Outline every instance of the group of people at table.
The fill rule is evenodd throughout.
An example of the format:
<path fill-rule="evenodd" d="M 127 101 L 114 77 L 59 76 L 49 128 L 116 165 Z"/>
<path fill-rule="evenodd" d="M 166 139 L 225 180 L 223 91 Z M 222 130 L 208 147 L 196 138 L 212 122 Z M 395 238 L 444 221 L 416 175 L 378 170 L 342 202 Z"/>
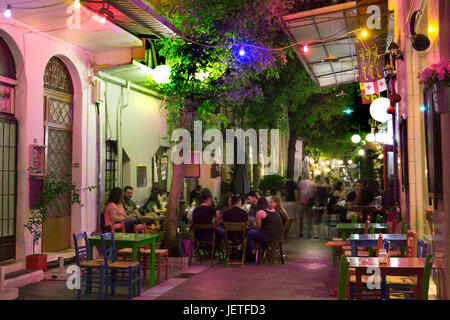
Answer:
<path fill-rule="evenodd" d="M 104 231 L 111 232 L 111 225 L 123 222 L 126 230 L 122 230 L 122 232 L 133 233 L 134 231 L 134 225 L 144 222 L 153 224 L 156 230 L 160 227 L 160 223 L 164 218 L 166 207 L 168 200 L 168 193 L 155 189 L 152 190 L 148 199 L 139 208 L 132 199 L 133 195 L 133 188 L 130 186 L 126 186 L 122 192 L 122 188 L 114 188 L 110 191 L 104 213 Z"/>
<path fill-rule="evenodd" d="M 255 191 L 251 191 L 247 196 L 245 205 L 242 204 L 242 197 L 238 194 L 234 194 L 228 193 L 223 197 L 218 209 L 213 205 L 212 196 L 208 189 L 202 189 L 196 194 L 190 195 L 193 199 L 192 205 L 187 211 L 187 220 L 192 224 L 213 224 L 216 226 L 214 232 L 217 240 L 221 241 L 226 239 L 225 230 L 225 223 L 245 223 L 247 228 L 247 248 L 248 258 L 252 259 L 256 253 L 256 242 L 260 242 L 264 247 L 269 241 L 276 240 L 281 240 L 284 235 L 284 226 L 288 218 L 286 210 L 282 207 L 280 198 L 275 196 L 268 199 Z M 200 229 L 195 231 L 195 237 L 201 241 L 208 241 L 212 239 L 213 235 L 213 231 Z"/>

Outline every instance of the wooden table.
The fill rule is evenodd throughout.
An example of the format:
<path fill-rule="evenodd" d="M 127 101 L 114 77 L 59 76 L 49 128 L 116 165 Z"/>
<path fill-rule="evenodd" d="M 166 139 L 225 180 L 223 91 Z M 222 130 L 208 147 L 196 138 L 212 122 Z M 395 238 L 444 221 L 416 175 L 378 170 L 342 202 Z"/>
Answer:
<path fill-rule="evenodd" d="M 377 256 L 373 258 L 359 257 L 349 257 L 346 259 L 350 262 L 349 268 L 355 268 L 356 274 L 356 298 L 361 301 L 362 297 L 362 283 L 361 279 L 363 274 L 375 274 L 366 272 L 368 267 L 379 267 L 382 280 L 381 287 L 383 291 L 386 281 L 386 275 L 399 276 L 417 276 L 417 282 L 416 297 L 419 301 L 421 299 L 422 281 L 426 258 L 395 258 L 391 257 L 389 264 L 379 264 Z"/>
<path fill-rule="evenodd" d="M 352 256 L 357 256 L 357 247 L 377 247 L 378 243 L 379 234 L 351 234 L 349 238 L 351 249 Z M 393 247 L 406 247 L 407 243 L 407 234 L 383 234 L 383 240 L 390 241 L 390 245 Z"/>
<path fill-rule="evenodd" d="M 150 278 L 149 283 L 152 287 L 155 283 L 155 261 L 156 239 L 158 236 L 157 234 L 125 233 L 115 233 L 115 242 L 116 248 L 132 248 L 132 261 L 138 261 L 138 248 L 144 245 L 151 245 L 151 251 Z M 93 251 L 93 246 L 102 246 L 100 235 L 97 236 L 89 237 L 90 255 L 90 259 L 92 259 Z M 107 243 L 112 240 L 106 240 Z"/>
<path fill-rule="evenodd" d="M 365 223 L 346 223 L 342 224 L 339 224 L 335 227 L 342 232 L 342 240 L 346 242 L 346 238 L 347 234 L 359 234 L 364 233 L 365 229 Z M 376 233 L 382 233 L 388 230 L 389 229 L 387 225 L 385 224 L 376 223 L 372 223 L 368 226 L 373 226 L 375 230 Z"/>

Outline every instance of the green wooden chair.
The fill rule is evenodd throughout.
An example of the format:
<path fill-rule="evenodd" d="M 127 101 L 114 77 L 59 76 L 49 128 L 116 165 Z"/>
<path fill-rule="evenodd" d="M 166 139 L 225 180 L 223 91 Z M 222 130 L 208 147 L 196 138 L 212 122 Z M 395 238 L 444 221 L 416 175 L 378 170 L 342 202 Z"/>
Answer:
<path fill-rule="evenodd" d="M 408 227 L 406 223 L 404 222 L 402 223 L 401 234 L 407 234 Z M 404 257 L 405 257 L 406 253 L 406 251 L 405 247 L 401 247 L 400 250 L 401 256 Z"/>
<path fill-rule="evenodd" d="M 337 299 L 340 300 L 346 300 L 347 294 L 348 283 L 349 267 L 349 263 L 346 255 L 342 255 L 341 258 L 339 268 L 338 286 L 338 290 Z"/>
<path fill-rule="evenodd" d="M 391 299 L 391 293 L 399 297 L 404 297 L 408 299 L 415 299 L 415 295 L 417 287 L 416 279 L 412 279 L 411 277 L 395 276 L 391 276 L 387 278 L 388 282 L 388 289 L 389 299 Z M 423 276 L 421 295 L 421 300 L 428 300 L 429 282 L 430 280 L 432 267 L 433 263 L 433 259 L 431 255 L 428 255 L 426 259 L 424 271 Z"/>
<path fill-rule="evenodd" d="M 351 222 L 352 223 L 357 223 L 358 222 L 358 218 L 355 214 L 353 217 L 352 215 Z"/>

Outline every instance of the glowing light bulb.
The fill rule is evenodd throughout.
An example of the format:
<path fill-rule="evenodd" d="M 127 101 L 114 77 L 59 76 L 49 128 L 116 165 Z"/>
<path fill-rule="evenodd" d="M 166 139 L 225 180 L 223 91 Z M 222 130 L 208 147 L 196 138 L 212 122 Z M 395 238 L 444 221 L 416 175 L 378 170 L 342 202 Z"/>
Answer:
<path fill-rule="evenodd" d="M 239 55 L 242 56 L 244 56 L 246 52 L 245 51 L 243 47 L 241 47 L 239 51 Z"/>
<path fill-rule="evenodd" d="M 303 47 L 303 52 L 306 53 L 310 50 L 309 49 L 306 43 Z"/>
<path fill-rule="evenodd" d="M 367 37 L 368 34 L 366 30 L 364 30 L 361 32 L 361 36 L 364 38 Z"/>
<path fill-rule="evenodd" d="M 5 11 L 4 12 L 4 16 L 8 18 L 10 18 L 12 14 L 11 13 L 11 6 L 9 5 L 7 5 L 7 7 Z"/>
<path fill-rule="evenodd" d="M 357 142 L 358 144 L 361 140 L 361 137 L 358 135 L 356 134 L 351 137 L 351 141 L 356 144 Z"/>
<path fill-rule="evenodd" d="M 105 22 L 106 24 L 106 19 L 104 16 L 100 18 L 100 22 L 104 24 Z"/>
<path fill-rule="evenodd" d="M 429 26 L 428 28 L 428 32 L 434 32 L 435 30 L 433 26 Z"/>
<path fill-rule="evenodd" d="M 76 8 L 80 8 L 80 0 L 75 0 L 74 5 L 72 5 Z"/>
<path fill-rule="evenodd" d="M 366 137 L 366 141 L 369 142 L 375 142 L 375 135 L 373 133 L 369 133 Z"/>
<path fill-rule="evenodd" d="M 358 152 L 358 153 L 360 156 L 364 156 L 365 152 L 363 149 L 360 149 Z"/>

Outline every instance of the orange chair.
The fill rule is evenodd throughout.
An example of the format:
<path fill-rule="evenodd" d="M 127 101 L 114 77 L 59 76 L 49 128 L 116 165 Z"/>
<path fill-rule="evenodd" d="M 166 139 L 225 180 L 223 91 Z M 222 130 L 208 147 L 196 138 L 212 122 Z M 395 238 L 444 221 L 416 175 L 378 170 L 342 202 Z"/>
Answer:
<path fill-rule="evenodd" d="M 417 257 L 417 249 L 418 235 L 417 233 L 410 230 L 408 230 L 407 233 L 407 240 L 406 253 L 406 257 Z M 399 251 L 390 250 L 389 252 L 390 256 L 401 256 L 401 252 Z"/>
<path fill-rule="evenodd" d="M 158 270 L 157 277 L 157 284 L 160 284 L 160 280 L 161 268 L 165 266 L 165 279 L 168 280 L 168 268 L 169 264 L 168 255 L 168 249 L 155 249 L 155 259 L 156 257 L 155 266 Z M 139 248 L 138 255 L 139 259 L 143 265 L 144 279 L 145 280 L 147 276 L 147 272 L 150 268 L 151 259 L 151 255 L 152 251 L 148 244 Z M 134 226 L 135 233 L 149 233 L 146 224 L 139 224 Z"/>
<path fill-rule="evenodd" d="M 111 232 L 116 232 L 117 229 L 121 229 L 121 233 L 126 233 L 125 224 L 126 223 L 122 222 L 120 223 L 115 223 L 111 225 Z"/>

